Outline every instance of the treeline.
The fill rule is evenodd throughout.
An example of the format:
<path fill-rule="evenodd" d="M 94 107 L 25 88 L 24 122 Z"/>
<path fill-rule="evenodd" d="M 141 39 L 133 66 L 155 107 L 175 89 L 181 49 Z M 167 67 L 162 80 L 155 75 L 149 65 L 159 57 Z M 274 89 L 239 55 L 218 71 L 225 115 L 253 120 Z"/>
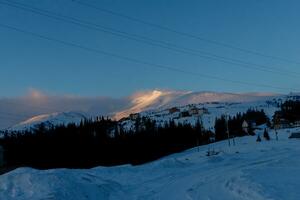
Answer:
<path fill-rule="evenodd" d="M 221 118 L 216 119 L 215 126 L 215 133 L 204 129 L 199 119 L 195 125 L 187 124 L 178 124 L 173 121 L 170 121 L 162 126 L 158 126 L 156 122 L 145 117 L 136 119 L 132 130 L 124 129 L 119 122 L 107 118 L 99 117 L 94 120 L 87 120 L 83 121 L 78 125 L 74 124 L 47 127 L 43 123 L 33 131 L 18 132 L 7 134 L 4 138 L 0 139 L 0 145 L 4 147 L 5 151 L 5 159 L 7 167 L 14 167 L 27 166 L 42 169 L 57 168 L 61 167 L 72 168 L 87 168 L 101 165 L 104 166 L 109 166 L 125 164 L 131 164 L 136 165 L 151 161 L 167 155 L 185 150 L 200 145 L 207 144 L 215 140 L 220 141 L 228 138 L 227 133 L 227 122 L 225 116 L 221 116 Z M 231 136 L 241 136 L 249 134 L 254 134 L 252 124 L 261 125 L 270 122 L 263 110 L 259 111 L 255 110 L 248 110 L 245 114 L 238 113 L 236 116 L 228 118 L 228 129 Z M 248 134 L 243 130 L 242 125 L 243 121 L 247 121 L 249 124 Z"/>
<path fill-rule="evenodd" d="M 275 123 L 279 123 L 280 119 L 288 121 L 289 123 L 293 123 L 297 121 L 300 121 L 300 101 L 298 100 L 289 100 L 281 104 L 281 109 L 274 114 L 273 120 Z"/>
<path fill-rule="evenodd" d="M 62 125 L 60 126 L 47 128 L 42 124 L 36 130 L 29 132 L 16 133 L 12 135 L 8 134 L 4 138 L 0 140 L 0 144 L 5 148 L 6 165 L 15 167 L 26 166 L 43 169 L 63 167 L 72 168 L 87 168 L 101 165 L 106 166 L 125 164 L 131 164 L 135 165 L 151 161 L 164 156 L 203 144 L 209 143 L 212 133 L 204 130 L 199 120 L 196 126 L 177 124 L 171 121 L 162 127 L 157 127 L 155 121 L 145 118 L 138 119 L 135 124 L 135 130 L 125 131 L 117 122 L 102 117 L 95 120 L 89 120 L 83 121 L 80 125 L 70 124 L 66 126 Z"/>
<path fill-rule="evenodd" d="M 243 113 L 239 113 L 232 117 L 228 116 L 227 120 L 225 115 L 223 115 L 219 118 L 216 118 L 215 123 L 215 140 L 218 141 L 223 140 L 228 138 L 227 131 L 229 132 L 230 137 L 238 137 L 248 135 L 254 135 L 254 130 L 255 126 L 260 126 L 258 125 L 266 124 L 270 127 L 270 122 L 264 111 L 265 110 L 258 110 L 250 109 Z M 247 132 L 242 126 L 242 125 L 244 121 L 248 124 Z"/>

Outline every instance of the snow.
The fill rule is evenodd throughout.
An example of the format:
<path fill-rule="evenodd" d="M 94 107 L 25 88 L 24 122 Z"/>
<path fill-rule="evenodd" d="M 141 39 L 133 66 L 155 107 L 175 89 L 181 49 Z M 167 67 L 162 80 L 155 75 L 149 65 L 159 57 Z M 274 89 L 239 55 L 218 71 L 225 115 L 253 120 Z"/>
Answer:
<path fill-rule="evenodd" d="M 133 95 L 131 98 L 132 105 L 128 108 L 122 111 L 116 112 L 113 117 L 118 120 L 129 115 L 129 114 L 142 112 L 148 110 L 167 109 L 176 106 L 182 106 L 190 104 L 197 104 L 211 102 L 245 102 L 243 103 L 249 102 L 264 101 L 268 100 L 282 96 L 277 94 L 269 93 L 248 93 L 240 94 L 228 93 L 206 92 L 201 92 L 179 91 L 170 91 L 155 90 L 151 91 L 143 92 Z"/>
<path fill-rule="evenodd" d="M 74 169 L 67 169 L 37 170 L 29 168 L 20 168 L 0 176 L 0 199 L 11 200 L 20 200 L 29 199 L 33 200 L 48 199 L 66 200 L 131 199 L 162 199 L 166 200 L 187 199 L 231 200 L 240 199 L 250 200 L 271 199 L 278 200 L 283 199 L 296 200 L 300 199 L 300 139 L 288 139 L 289 134 L 300 130 L 298 127 L 293 129 L 283 129 L 279 131 L 279 141 L 275 140 L 274 131 L 270 131 L 271 141 L 256 142 L 256 136 L 249 136 L 236 139 L 236 145 L 228 148 L 227 140 L 201 147 L 188 150 L 184 152 L 172 155 L 150 163 L 138 166 L 127 165 L 114 167 L 101 167 L 80 170 Z M 213 148 L 221 153 L 214 156 L 206 156 L 208 148 Z"/>
<path fill-rule="evenodd" d="M 163 93 L 162 91 L 154 90 L 155 91 L 139 94 L 135 95 L 132 99 L 132 102 L 133 106 L 126 110 L 119 112 L 115 114 L 115 118 L 120 119 L 124 117 L 126 117 L 133 113 L 141 112 L 144 108 L 149 106 L 155 102 L 159 97 L 163 95 Z"/>
<path fill-rule="evenodd" d="M 246 110 L 250 108 L 259 109 L 264 109 L 270 118 L 278 108 L 276 103 L 281 102 L 287 99 L 300 99 L 296 94 L 286 95 L 282 95 L 270 93 L 247 93 L 241 94 L 227 93 L 205 92 L 176 91 L 160 90 L 154 90 L 134 94 L 130 98 L 131 103 L 127 108 L 111 114 L 109 115 L 116 119 L 120 119 L 128 116 L 133 113 L 139 113 L 143 116 L 149 117 L 157 122 L 161 126 L 173 119 L 174 119 L 175 123 L 189 123 L 194 124 L 200 117 L 203 122 L 206 129 L 213 129 L 215 118 L 227 113 L 232 116 L 239 112 L 246 112 Z M 35 116 L 6 129 L 7 132 L 28 130 L 33 129 L 42 123 L 43 123 L 47 126 L 74 123 L 78 124 L 81 120 L 87 117 L 94 117 L 96 113 L 68 111 L 68 112 L 53 113 Z M 188 111 L 191 105 L 194 105 L 199 108 L 204 108 L 208 109 L 210 114 L 206 114 L 202 116 L 197 115 L 180 119 L 178 118 L 179 113 L 169 114 L 168 109 L 174 107 L 179 107 L 181 111 Z M 128 130 L 132 129 L 134 122 L 130 121 L 123 121 L 124 128 Z"/>
<path fill-rule="evenodd" d="M 249 99 L 243 102 L 211 102 L 201 103 L 195 104 L 183 105 L 176 107 L 181 111 L 174 113 L 170 113 L 169 110 L 164 108 L 141 112 L 140 115 L 142 117 L 146 117 L 156 121 L 157 126 L 162 126 L 172 120 L 177 124 L 179 123 L 184 124 L 190 124 L 194 125 L 198 120 L 201 120 L 204 128 L 207 130 L 214 130 L 215 120 L 217 118 L 219 118 L 223 115 L 228 115 L 232 117 L 239 113 L 245 113 L 249 109 L 264 110 L 267 116 L 271 119 L 276 111 L 280 109 L 276 103 L 278 98 L 262 96 L 264 97 L 259 96 L 259 98 Z M 180 112 L 188 111 L 193 107 L 200 109 L 207 109 L 208 113 L 198 114 L 180 118 Z M 135 124 L 134 120 L 128 119 L 120 123 L 125 130 L 134 130 Z M 242 100 L 241 96 L 238 100 Z"/>
<path fill-rule="evenodd" d="M 58 113 L 46 114 L 35 116 L 29 119 L 19 123 L 7 129 L 7 131 L 17 131 L 30 130 L 35 128 L 42 123 L 44 123 L 46 127 L 61 125 L 66 125 L 72 123 L 78 124 L 87 117 L 84 114 L 76 112 L 61 112 L 63 113 Z"/>
<path fill-rule="evenodd" d="M 118 119 L 129 116 L 132 113 L 139 113 L 143 116 L 149 117 L 157 122 L 161 126 L 173 119 L 177 123 L 186 123 L 195 124 L 200 117 L 203 122 L 205 128 L 213 130 L 215 118 L 227 113 L 232 116 L 239 112 L 246 112 L 247 109 L 251 108 L 264 109 L 270 118 L 278 108 L 277 107 L 276 102 L 289 98 L 295 99 L 295 98 L 300 96 L 292 96 L 280 95 L 269 93 L 251 93 L 239 94 L 227 93 L 205 92 L 173 91 L 152 90 L 154 91 L 140 92 L 130 97 L 131 101 L 131 105 L 126 109 L 113 114 L 116 119 Z M 43 122 L 46 127 L 64 124 L 74 123 L 79 124 L 81 120 L 90 117 L 94 117 L 95 114 L 71 111 L 67 112 L 53 113 L 35 116 L 17 124 L 5 130 L 9 132 L 29 130 L 34 129 Z M 181 118 L 178 117 L 179 113 L 169 114 L 168 109 L 175 106 L 179 107 L 181 111 L 188 111 L 191 105 L 194 105 L 199 108 L 206 108 L 210 112 L 201 116 L 197 115 Z M 123 127 L 127 130 L 133 129 L 134 125 L 133 121 L 128 120 L 122 122 Z M 0 134 L 0 138 L 4 136 Z"/>

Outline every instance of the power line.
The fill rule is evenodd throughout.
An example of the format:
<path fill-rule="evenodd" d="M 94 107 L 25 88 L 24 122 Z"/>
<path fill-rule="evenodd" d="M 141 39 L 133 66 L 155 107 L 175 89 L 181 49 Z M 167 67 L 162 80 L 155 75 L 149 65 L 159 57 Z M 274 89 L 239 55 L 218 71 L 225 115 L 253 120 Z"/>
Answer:
<path fill-rule="evenodd" d="M 105 13 L 123 18 L 132 21 L 149 26 L 180 35 L 186 37 L 196 39 L 202 41 L 219 46 L 227 48 L 245 53 L 276 60 L 284 61 L 285 62 L 299 65 L 300 63 L 299 61 L 296 61 L 291 59 L 280 57 L 265 54 L 258 51 L 256 51 L 236 46 L 228 43 L 222 42 L 220 42 L 216 40 L 209 39 L 185 32 L 176 30 L 165 26 L 150 22 L 137 18 L 127 15 L 120 13 L 107 9 L 102 8 L 98 6 L 85 2 L 78 0 L 71 0 L 71 1 L 83 6 Z"/>
<path fill-rule="evenodd" d="M 265 88 L 270 88 L 274 89 L 287 91 L 296 90 L 289 88 L 281 87 L 265 84 L 252 83 L 243 81 L 228 79 L 208 74 L 199 73 L 180 69 L 171 67 L 167 65 L 157 64 L 137 59 L 125 56 L 120 55 L 113 53 L 97 49 L 66 41 L 53 38 L 32 32 L 28 31 L 12 26 L 0 23 L 0 27 L 18 32 L 25 34 L 30 35 L 34 37 L 53 42 L 61 44 L 65 46 L 68 46 L 99 54 L 107 56 L 112 57 L 134 63 L 139 64 L 146 66 L 150 66 L 155 68 L 160 69 L 186 74 L 204 78 L 213 80 L 217 80 L 225 82 L 229 82 L 235 84 L 251 86 L 255 86 Z"/>
<path fill-rule="evenodd" d="M 183 47 L 167 42 L 149 38 L 144 36 L 133 34 L 115 29 L 110 28 L 97 24 L 92 23 L 85 21 L 80 20 L 76 18 L 63 15 L 59 14 L 46 10 L 36 8 L 23 4 L 15 2 L 11 5 L 12 0 L 10 3 L 0 1 L 0 5 L 1 4 L 20 9 L 40 15 L 51 18 L 57 20 L 62 21 L 80 26 L 89 29 L 102 32 L 116 36 L 144 43 L 148 45 L 154 46 L 170 50 L 179 53 L 183 53 L 188 55 L 197 56 L 201 58 L 211 60 L 228 64 L 243 68 L 256 70 L 286 76 L 297 78 L 300 78 L 300 73 L 285 70 L 285 71 L 264 65 L 262 65 L 246 62 L 242 60 L 237 59 L 229 58 L 200 50 Z"/>

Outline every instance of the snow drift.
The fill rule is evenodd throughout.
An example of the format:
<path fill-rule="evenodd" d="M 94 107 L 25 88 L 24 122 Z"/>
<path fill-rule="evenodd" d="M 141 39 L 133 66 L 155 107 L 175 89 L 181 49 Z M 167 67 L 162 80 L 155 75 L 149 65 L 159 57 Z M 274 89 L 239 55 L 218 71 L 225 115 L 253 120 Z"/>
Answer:
<path fill-rule="evenodd" d="M 280 130 L 279 141 L 274 140 L 274 132 L 270 133 L 272 140 L 259 143 L 255 142 L 256 137 L 247 136 L 236 140 L 237 144 L 229 148 L 226 141 L 213 144 L 209 146 L 201 146 L 198 153 L 197 148 L 163 158 L 157 161 L 139 166 L 99 167 L 85 170 L 65 169 L 57 169 L 41 171 L 29 168 L 21 168 L 0 176 L 0 199 L 11 200 L 22 200 L 26 199 L 37 200 L 45 199 L 68 200 L 91 200 L 150 199 L 179 200 L 188 199 L 235 200 L 246 200 L 283 199 L 296 200 L 300 199 L 299 189 L 300 185 L 300 141 L 296 139 L 288 139 L 289 134 L 297 129 Z M 208 148 L 213 148 L 221 153 L 215 156 L 207 157 L 206 152 Z"/>

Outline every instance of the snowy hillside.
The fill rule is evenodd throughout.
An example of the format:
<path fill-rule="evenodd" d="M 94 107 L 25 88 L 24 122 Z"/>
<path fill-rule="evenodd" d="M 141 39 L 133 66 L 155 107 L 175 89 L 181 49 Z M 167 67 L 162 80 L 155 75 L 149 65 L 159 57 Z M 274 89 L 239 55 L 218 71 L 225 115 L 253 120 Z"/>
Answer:
<path fill-rule="evenodd" d="M 299 189 L 300 185 L 300 139 L 288 139 L 289 134 L 297 129 L 280 130 L 279 141 L 274 140 L 274 133 L 270 132 L 273 140 L 257 143 L 255 135 L 236 139 L 236 146 L 229 148 L 226 140 L 209 146 L 201 146 L 198 153 L 197 148 L 163 158 L 157 161 L 139 166 L 100 167 L 83 170 L 57 169 L 42 171 L 29 168 L 20 168 L 4 175 L 0 176 L 0 199 L 11 200 L 22 200 L 27 199 L 36 200 L 45 199 L 68 200 L 99 200 L 111 199 L 121 200 L 145 199 L 182 200 L 186 199 L 235 200 L 261 200 L 265 199 L 286 200 L 296 200 L 300 199 Z M 209 147 L 221 152 L 219 154 L 211 157 L 205 156 Z"/>
<path fill-rule="evenodd" d="M 65 112 L 61 113 L 56 113 L 40 115 L 31 118 L 27 120 L 13 126 L 8 129 L 8 131 L 15 131 L 30 130 L 34 129 L 40 125 L 42 123 L 47 127 L 65 124 L 66 125 L 70 123 L 74 123 L 78 124 L 82 121 L 80 120 L 86 119 L 86 116 L 84 114 L 75 112 Z"/>
<path fill-rule="evenodd" d="M 275 112 L 279 109 L 278 105 L 279 97 L 275 98 L 273 96 L 269 97 L 263 96 L 253 98 L 248 99 L 244 96 L 239 97 L 241 98 L 231 99 L 226 98 L 226 102 L 218 101 L 202 103 L 192 104 L 181 106 L 150 110 L 151 111 L 145 111 L 138 114 L 139 117 L 146 117 L 156 121 L 158 126 L 162 126 L 171 120 L 175 120 L 175 123 L 188 124 L 195 124 L 199 120 L 203 121 L 203 125 L 206 130 L 214 130 L 214 126 L 216 117 L 221 117 L 221 115 L 225 115 L 234 116 L 238 113 L 244 113 L 249 109 L 264 110 L 267 116 L 271 119 Z M 137 116 L 130 116 L 132 117 L 122 119 L 120 124 L 127 130 L 134 129 L 135 119 L 133 119 Z"/>
<path fill-rule="evenodd" d="M 125 120 L 124 119 L 125 118 L 134 113 L 140 113 L 140 116 L 145 116 L 157 121 L 160 126 L 172 119 L 176 122 L 185 123 L 195 123 L 200 117 L 203 122 L 206 129 L 213 129 L 215 118 L 219 117 L 223 114 L 235 115 L 239 112 L 244 112 L 250 108 L 262 110 L 263 108 L 270 118 L 278 108 L 277 102 L 283 101 L 288 98 L 295 98 L 299 96 L 295 95 L 291 96 L 278 95 L 267 93 L 250 93 L 240 94 L 226 93 L 204 92 L 174 91 L 167 91 L 155 90 L 151 91 L 138 93 L 130 97 L 131 102 L 128 108 L 115 113 L 111 114 L 115 119 L 122 119 L 123 126 L 128 129 L 132 128 L 134 122 L 129 119 Z M 72 123 L 78 123 L 89 114 L 77 112 L 64 112 L 62 113 L 58 113 L 39 115 L 19 123 L 9 128 L 8 131 L 12 131 L 29 130 L 36 127 L 43 122 L 47 126 Z M 189 116 L 180 116 L 181 112 L 187 112 L 194 107 L 201 109 L 207 109 L 208 112 L 201 114 L 192 114 Z M 174 107 L 178 108 L 179 112 L 170 113 L 169 109 Z M 94 113 L 87 116 L 92 117 L 96 114 Z"/>
<path fill-rule="evenodd" d="M 200 92 L 178 91 L 164 91 L 156 90 L 134 94 L 131 98 L 131 106 L 125 110 L 115 113 L 114 116 L 116 119 L 120 119 L 129 115 L 129 114 L 143 112 L 141 111 L 151 110 L 164 109 L 176 106 L 182 106 L 190 104 L 196 104 L 213 102 L 217 102 L 244 103 L 249 102 L 264 101 L 279 97 L 280 95 L 269 93 L 247 93 L 241 94 L 227 93 L 205 92 Z"/>

